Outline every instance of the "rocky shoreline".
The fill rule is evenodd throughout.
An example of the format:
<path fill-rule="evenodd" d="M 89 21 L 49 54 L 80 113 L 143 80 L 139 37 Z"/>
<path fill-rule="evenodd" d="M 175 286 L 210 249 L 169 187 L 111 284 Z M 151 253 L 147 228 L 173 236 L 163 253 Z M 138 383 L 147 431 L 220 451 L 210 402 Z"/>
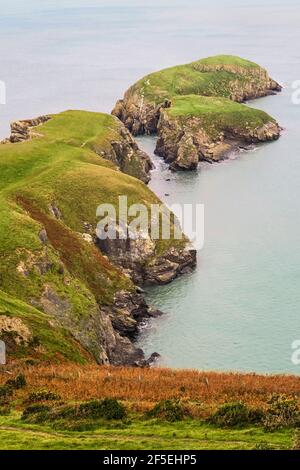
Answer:
<path fill-rule="evenodd" d="M 157 130 L 158 136 L 155 153 L 170 164 L 170 169 L 174 171 L 181 170 L 196 170 L 199 162 L 203 161 L 212 163 L 224 160 L 233 152 L 238 152 L 242 149 L 247 149 L 247 146 L 264 142 L 270 142 L 279 139 L 281 129 L 277 123 L 270 121 L 263 124 L 256 129 L 234 128 L 227 127 L 226 130 L 220 129 L 213 138 L 203 127 L 201 118 L 191 117 L 185 118 L 183 123 L 180 118 L 172 118 L 166 112 L 162 111 L 160 117 Z"/>

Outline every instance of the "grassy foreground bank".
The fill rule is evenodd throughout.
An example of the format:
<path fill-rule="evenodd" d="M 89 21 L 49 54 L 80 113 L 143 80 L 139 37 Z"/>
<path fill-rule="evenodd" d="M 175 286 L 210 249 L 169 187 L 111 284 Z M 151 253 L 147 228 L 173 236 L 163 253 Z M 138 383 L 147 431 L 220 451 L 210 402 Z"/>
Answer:
<path fill-rule="evenodd" d="M 48 426 L 24 424 L 21 420 L 20 413 L 6 417 L 0 417 L 0 450 L 19 450 L 59 450 L 63 449 L 76 450 L 172 450 L 217 450 L 221 449 L 234 450 L 271 449 L 290 449 L 294 439 L 292 430 L 285 430 L 272 433 L 268 433 L 259 428 L 252 427 L 243 429 L 231 430 L 220 429 L 200 423 L 195 420 L 189 420 L 182 422 L 170 423 L 157 420 L 145 421 L 137 419 L 127 423 L 101 423 L 91 431 L 78 431 L 56 430 Z"/>
<path fill-rule="evenodd" d="M 94 365 L 78 366 L 63 364 L 59 365 L 28 366 L 12 365 L 0 369 L 0 449 L 102 449 L 107 450 L 144 449 L 148 450 L 175 449 L 284 449 L 299 448 L 299 433 L 300 425 L 299 412 L 300 378 L 295 376 L 261 376 L 254 374 L 231 374 L 180 370 L 101 367 Z"/>

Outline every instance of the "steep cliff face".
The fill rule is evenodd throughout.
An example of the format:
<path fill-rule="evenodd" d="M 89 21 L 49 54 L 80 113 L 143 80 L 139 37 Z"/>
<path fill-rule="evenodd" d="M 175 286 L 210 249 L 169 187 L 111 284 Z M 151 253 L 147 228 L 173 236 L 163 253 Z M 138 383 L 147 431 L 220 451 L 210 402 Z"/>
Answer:
<path fill-rule="evenodd" d="M 23 121 L 12 125 L 12 136 L 0 148 L 0 337 L 9 345 L 9 359 L 19 359 L 84 362 L 94 360 L 101 364 L 148 365 L 143 352 L 135 346 L 133 340 L 137 335 L 141 321 L 156 314 L 146 303 L 140 289 L 135 283 L 168 282 L 195 264 L 195 256 L 189 253 L 185 237 L 179 241 L 172 238 L 168 241 L 139 239 L 135 241 L 127 240 L 125 246 L 114 240 L 105 247 L 100 245 L 96 230 L 98 222 L 97 209 L 100 204 L 109 204 L 119 213 L 119 195 L 127 196 L 129 205 L 143 203 L 148 207 L 161 203 L 143 182 L 149 168 L 148 161 L 122 123 L 112 116 L 96 113 L 69 111 L 58 115 Z M 162 274 L 164 260 L 169 263 L 169 268 Z M 123 172 L 139 174 L 140 180 Z"/>
<path fill-rule="evenodd" d="M 196 169 L 199 160 L 204 159 L 215 161 L 225 158 L 229 151 L 245 144 L 271 140 L 279 138 L 280 128 L 273 118 L 256 110 L 250 109 L 238 104 L 244 101 L 276 93 L 281 90 L 280 85 L 268 76 L 267 71 L 256 64 L 234 56 L 216 56 L 189 64 L 170 68 L 149 75 L 134 84 L 125 94 L 124 99 L 118 101 L 112 113 L 119 118 L 134 135 L 158 133 L 157 153 L 171 163 L 173 169 Z M 210 130 L 213 130 L 213 119 L 217 120 L 216 133 L 208 132 L 207 125 L 210 120 Z M 176 142 L 171 141 L 175 134 Z"/>
<path fill-rule="evenodd" d="M 180 275 L 191 272 L 196 265 L 196 251 L 183 239 L 181 243 L 175 244 L 161 253 L 156 244 L 150 237 L 146 239 L 128 240 L 97 240 L 97 243 L 103 253 L 106 253 L 115 264 L 122 267 L 125 271 L 137 285 L 163 285 L 170 282 Z"/>

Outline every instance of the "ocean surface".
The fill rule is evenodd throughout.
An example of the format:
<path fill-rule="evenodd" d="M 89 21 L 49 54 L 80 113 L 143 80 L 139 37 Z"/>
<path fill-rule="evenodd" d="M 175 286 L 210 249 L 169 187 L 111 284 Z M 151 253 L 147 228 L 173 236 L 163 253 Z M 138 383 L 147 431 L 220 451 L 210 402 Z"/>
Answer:
<path fill-rule="evenodd" d="M 239 155 L 236 159 L 213 165 L 203 165 L 197 174 L 171 174 L 162 161 L 153 155 L 156 165 L 150 186 L 166 203 L 203 203 L 205 207 L 205 245 L 199 253 L 197 270 L 167 286 L 149 289 L 147 299 L 167 313 L 162 318 L 154 320 L 142 332 L 139 343 L 147 353 L 158 351 L 162 356 L 161 364 L 176 367 L 222 370 L 299 373 L 300 366 L 291 363 L 292 342 L 300 338 L 300 222 L 299 218 L 300 184 L 300 105 L 292 103 L 293 83 L 300 79 L 300 0 L 244 0 L 213 0 L 209 2 L 201 0 L 56 0 L 0 0 L 0 79 L 6 85 L 6 104 L 0 104 L 0 138 L 9 135 L 9 121 L 70 109 L 85 109 L 110 112 L 115 102 L 135 80 L 154 70 L 219 53 L 240 55 L 266 67 L 272 76 L 285 87 L 281 94 L 251 103 L 275 116 L 284 128 L 281 140 Z M 151 154 L 155 145 L 154 137 L 138 139 L 141 146 Z"/>

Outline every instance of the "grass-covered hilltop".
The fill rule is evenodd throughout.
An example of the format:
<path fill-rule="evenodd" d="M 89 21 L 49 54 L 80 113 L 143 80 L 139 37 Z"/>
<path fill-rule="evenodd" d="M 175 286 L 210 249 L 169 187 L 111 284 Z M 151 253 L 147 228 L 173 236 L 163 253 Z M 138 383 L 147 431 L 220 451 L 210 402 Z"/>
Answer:
<path fill-rule="evenodd" d="M 111 115 L 79 111 L 68 111 L 61 114 L 13 123 L 11 137 L 0 146 L 0 339 L 6 342 L 8 361 L 54 362 L 69 361 L 80 363 L 95 361 L 101 364 L 142 364 L 144 360 L 143 352 L 135 348 L 131 341 L 137 332 L 139 320 L 155 314 L 146 304 L 136 284 L 166 283 L 195 264 L 195 254 L 186 247 L 187 240 L 153 240 L 149 239 L 111 242 L 107 248 L 100 246 L 95 230 L 97 223 L 96 210 L 100 203 L 111 203 L 118 209 L 119 194 L 127 196 L 129 205 L 142 202 L 147 205 L 160 202 L 145 184 L 151 164 L 147 156 L 140 150 L 123 124 Z"/>
<path fill-rule="evenodd" d="M 172 169 L 196 169 L 199 161 L 203 160 L 211 162 L 221 160 L 233 150 L 254 143 L 275 140 L 280 136 L 280 128 L 276 120 L 263 111 L 246 106 L 241 102 L 275 93 L 281 90 L 280 85 L 269 77 L 267 71 L 253 62 L 234 56 L 221 55 L 200 60 L 189 64 L 172 67 L 146 76 L 133 85 L 125 94 L 124 99 L 117 102 L 113 112 L 125 125 L 133 135 L 157 133 L 158 137 L 156 152 L 170 163 Z"/>

